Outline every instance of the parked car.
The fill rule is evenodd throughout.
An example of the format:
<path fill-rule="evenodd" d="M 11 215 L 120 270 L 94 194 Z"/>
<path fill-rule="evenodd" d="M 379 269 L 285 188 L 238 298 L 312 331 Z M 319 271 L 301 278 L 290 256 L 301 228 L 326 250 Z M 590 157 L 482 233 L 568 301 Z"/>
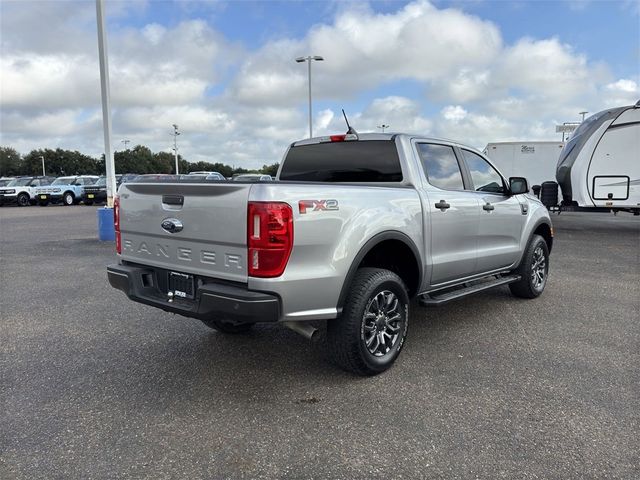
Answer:
<path fill-rule="evenodd" d="M 49 185 L 54 179 L 53 177 L 35 176 L 28 176 L 24 177 L 19 177 L 12 180 L 4 187 L 0 189 L 0 205 L 16 203 L 19 206 L 27 206 L 35 203 L 36 194 L 35 191 L 40 187 L 44 185 Z"/>
<path fill-rule="evenodd" d="M 505 179 L 486 157 L 474 149 L 451 141 L 404 134 L 358 134 L 351 133 L 303 140 L 291 144 L 278 171 L 278 182 L 249 183 L 215 182 L 205 185 L 182 179 L 167 183 L 150 180 L 123 185 L 115 203 L 116 248 L 119 262 L 108 267 L 110 285 L 125 292 L 131 300 L 200 320 L 206 325 L 224 333 L 242 333 L 258 322 L 278 322 L 310 338 L 317 329 L 307 321 L 326 320 L 328 353 L 341 368 L 362 375 L 373 375 L 388 369 L 400 354 L 408 332 L 410 299 L 417 296 L 421 305 L 437 305 L 490 288 L 508 284 L 515 297 L 533 298 L 542 294 L 548 278 L 553 231 L 549 213 L 538 199 L 528 194 L 528 184 L 522 176 Z"/>
<path fill-rule="evenodd" d="M 240 174 L 233 178 L 233 181 L 249 182 L 253 182 L 274 181 L 270 175 L 260 174 Z"/>
<path fill-rule="evenodd" d="M 105 203 L 107 200 L 107 191 L 106 176 L 101 176 L 94 184 L 85 186 L 81 201 L 86 205 L 92 205 L 95 203 Z M 132 180 L 139 176 L 136 174 L 116 174 L 116 190 L 121 184 Z"/>
<path fill-rule="evenodd" d="M 82 198 L 84 186 L 93 184 L 98 180 L 99 176 L 87 175 L 73 176 L 60 177 L 54 180 L 51 184 L 44 187 L 36 188 L 35 193 L 37 200 L 40 206 L 45 206 L 51 203 L 57 204 L 61 202 L 65 205 L 71 205 L 78 204 Z"/>
<path fill-rule="evenodd" d="M 210 180 L 226 180 L 226 179 L 223 175 L 218 172 L 212 171 L 196 171 L 194 172 L 189 172 L 188 176 L 189 175 L 199 176 L 204 177 Z"/>

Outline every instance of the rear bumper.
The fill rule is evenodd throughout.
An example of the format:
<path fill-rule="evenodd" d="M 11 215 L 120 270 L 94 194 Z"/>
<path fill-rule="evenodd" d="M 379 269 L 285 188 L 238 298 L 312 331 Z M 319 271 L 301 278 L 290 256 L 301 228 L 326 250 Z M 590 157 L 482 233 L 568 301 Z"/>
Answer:
<path fill-rule="evenodd" d="M 281 316 L 280 300 L 276 295 L 253 291 L 238 286 L 214 283 L 206 283 L 198 287 L 194 299 L 175 298 L 170 303 L 167 294 L 160 286 L 163 282 L 160 276 L 167 273 L 156 269 L 137 266 L 114 264 L 107 267 L 108 280 L 111 286 L 124 292 L 131 300 L 159 308 L 166 311 L 204 320 L 215 319 L 236 323 L 277 322 Z"/>

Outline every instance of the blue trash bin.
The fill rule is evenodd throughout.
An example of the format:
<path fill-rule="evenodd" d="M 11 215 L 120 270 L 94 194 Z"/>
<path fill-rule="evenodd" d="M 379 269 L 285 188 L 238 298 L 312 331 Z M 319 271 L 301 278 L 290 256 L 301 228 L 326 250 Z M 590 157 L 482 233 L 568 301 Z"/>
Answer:
<path fill-rule="evenodd" d="M 98 235 L 100 241 L 115 241 L 114 213 L 113 208 L 104 207 L 97 209 L 98 229 Z"/>

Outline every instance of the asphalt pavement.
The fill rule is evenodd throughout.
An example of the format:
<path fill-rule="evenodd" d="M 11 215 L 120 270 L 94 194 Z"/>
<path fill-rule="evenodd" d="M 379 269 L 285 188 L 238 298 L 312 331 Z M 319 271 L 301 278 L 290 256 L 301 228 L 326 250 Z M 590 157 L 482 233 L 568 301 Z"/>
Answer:
<path fill-rule="evenodd" d="M 339 370 L 326 361 L 323 347 L 279 326 L 257 326 L 249 335 L 229 336 L 208 329 L 200 322 L 134 303 L 107 284 L 105 266 L 115 260 L 113 244 L 97 241 L 96 207 L 0 207 L 0 479 L 224 478 L 352 478 L 356 479 L 479 478 L 640 479 L 640 216 L 568 213 L 552 217 L 557 231 L 546 292 L 536 300 L 518 300 L 504 287 L 433 309 L 412 305 L 408 341 L 393 369 L 374 378 L 358 378 Z"/>

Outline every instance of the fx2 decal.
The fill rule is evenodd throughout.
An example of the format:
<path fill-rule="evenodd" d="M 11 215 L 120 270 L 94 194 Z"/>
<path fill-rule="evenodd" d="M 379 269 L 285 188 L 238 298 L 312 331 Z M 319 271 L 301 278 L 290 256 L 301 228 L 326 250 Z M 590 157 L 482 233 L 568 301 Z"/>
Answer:
<path fill-rule="evenodd" d="M 332 211 L 339 210 L 338 201 L 334 199 L 329 199 L 325 200 L 299 200 L 299 214 L 305 214 L 311 211 Z"/>

